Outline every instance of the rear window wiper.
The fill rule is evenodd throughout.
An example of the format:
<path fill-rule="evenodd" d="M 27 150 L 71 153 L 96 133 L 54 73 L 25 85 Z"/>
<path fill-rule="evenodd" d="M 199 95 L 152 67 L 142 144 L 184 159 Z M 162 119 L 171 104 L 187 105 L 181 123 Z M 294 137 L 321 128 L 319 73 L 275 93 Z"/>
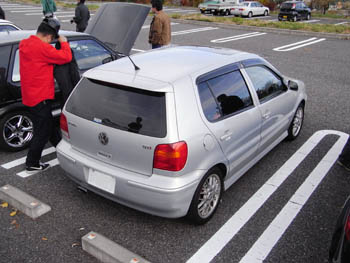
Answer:
<path fill-rule="evenodd" d="M 104 124 L 111 127 L 125 130 L 128 130 L 128 127 L 123 126 L 117 123 L 113 122 L 109 119 L 108 118 L 104 118 L 103 120 L 102 118 L 102 124 Z"/>

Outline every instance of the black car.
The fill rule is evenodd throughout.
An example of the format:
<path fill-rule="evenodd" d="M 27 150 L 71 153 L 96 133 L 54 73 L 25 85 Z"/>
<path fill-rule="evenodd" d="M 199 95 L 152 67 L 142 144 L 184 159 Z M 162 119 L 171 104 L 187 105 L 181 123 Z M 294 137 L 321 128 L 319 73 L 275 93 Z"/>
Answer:
<path fill-rule="evenodd" d="M 150 8 L 146 6 L 124 3 L 109 3 L 103 5 L 95 15 L 95 19 L 91 22 L 86 30 L 89 34 L 70 31 L 60 31 L 60 34 L 66 36 L 71 48 L 74 53 L 78 66 L 81 73 L 96 66 L 109 62 L 118 58 L 124 54 L 129 54 L 133 44 L 149 12 Z M 37 31 L 22 30 L 14 31 L 0 32 L 0 144 L 0 148 L 9 151 L 18 151 L 27 147 L 33 136 L 33 124 L 27 109 L 22 103 L 20 83 L 19 64 L 19 42 L 23 39 L 27 38 L 31 35 L 35 35 Z M 56 86 L 55 96 L 55 100 L 53 104 L 53 116 L 59 116 L 61 109 L 60 90 Z M 121 15 L 126 12 L 130 14 L 127 18 Z"/>
<path fill-rule="evenodd" d="M 304 2 L 300 1 L 287 1 L 283 3 L 282 2 L 280 9 L 280 11 L 278 15 L 278 19 L 279 21 L 286 20 L 295 22 L 298 20 L 310 20 L 311 18 L 311 9 L 306 6 Z"/>
<path fill-rule="evenodd" d="M 350 263 L 350 196 L 345 203 L 341 213 L 338 218 L 335 229 L 333 235 L 331 244 L 329 252 L 329 263 Z"/>

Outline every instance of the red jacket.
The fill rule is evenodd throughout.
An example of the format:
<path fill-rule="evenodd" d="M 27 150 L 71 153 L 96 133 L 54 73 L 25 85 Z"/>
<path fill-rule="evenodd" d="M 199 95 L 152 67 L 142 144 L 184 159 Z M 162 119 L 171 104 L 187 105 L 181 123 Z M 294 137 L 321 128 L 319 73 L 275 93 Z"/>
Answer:
<path fill-rule="evenodd" d="M 50 44 L 44 42 L 36 36 L 32 35 L 27 39 L 22 40 L 19 45 L 20 65 L 21 91 L 23 104 L 31 107 L 36 105 L 42 101 L 49 99 L 54 99 L 54 79 L 53 74 L 54 64 L 59 64 L 59 65 L 67 63 L 71 61 L 72 57 L 71 51 L 68 43 L 66 42 L 61 43 L 61 49 L 57 50 Z"/>

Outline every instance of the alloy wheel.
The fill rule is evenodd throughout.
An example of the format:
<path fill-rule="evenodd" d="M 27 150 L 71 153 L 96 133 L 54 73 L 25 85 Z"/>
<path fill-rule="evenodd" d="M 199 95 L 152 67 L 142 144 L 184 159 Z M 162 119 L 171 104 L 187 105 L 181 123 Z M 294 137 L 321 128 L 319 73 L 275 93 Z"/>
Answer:
<path fill-rule="evenodd" d="M 221 180 L 218 174 L 211 174 L 205 181 L 202 186 L 200 190 L 197 209 L 198 209 L 198 215 L 202 218 L 206 218 L 210 216 L 213 212 L 218 204 L 221 192 Z"/>
<path fill-rule="evenodd" d="M 299 133 L 301 129 L 303 121 L 304 115 L 304 111 L 302 107 L 299 107 L 296 112 L 293 121 L 292 132 L 293 136 L 295 136 L 296 137 Z"/>
<path fill-rule="evenodd" d="M 26 144 L 32 139 L 33 135 L 33 123 L 27 116 L 19 114 L 13 116 L 6 121 L 3 130 L 3 136 L 4 140 L 8 146 L 15 148 L 18 148 L 22 147 Z"/>

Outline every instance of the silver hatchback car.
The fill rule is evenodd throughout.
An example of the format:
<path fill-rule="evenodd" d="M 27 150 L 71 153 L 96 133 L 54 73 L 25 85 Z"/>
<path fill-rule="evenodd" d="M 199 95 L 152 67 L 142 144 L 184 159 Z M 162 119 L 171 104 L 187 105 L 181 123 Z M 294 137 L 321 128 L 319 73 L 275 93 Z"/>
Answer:
<path fill-rule="evenodd" d="M 175 218 L 187 215 L 193 222 L 200 224 L 207 222 L 217 210 L 222 193 L 259 160 L 284 139 L 295 139 L 299 134 L 303 123 L 306 95 L 303 82 L 286 78 L 268 62 L 257 55 L 229 49 L 186 46 L 163 48 L 130 56 L 139 69 L 126 57 L 87 71 L 72 93 L 63 110 L 60 122 L 63 138 L 57 148 L 57 155 L 61 166 L 68 176 L 82 187 L 127 206 L 152 214 L 164 217 Z"/>

